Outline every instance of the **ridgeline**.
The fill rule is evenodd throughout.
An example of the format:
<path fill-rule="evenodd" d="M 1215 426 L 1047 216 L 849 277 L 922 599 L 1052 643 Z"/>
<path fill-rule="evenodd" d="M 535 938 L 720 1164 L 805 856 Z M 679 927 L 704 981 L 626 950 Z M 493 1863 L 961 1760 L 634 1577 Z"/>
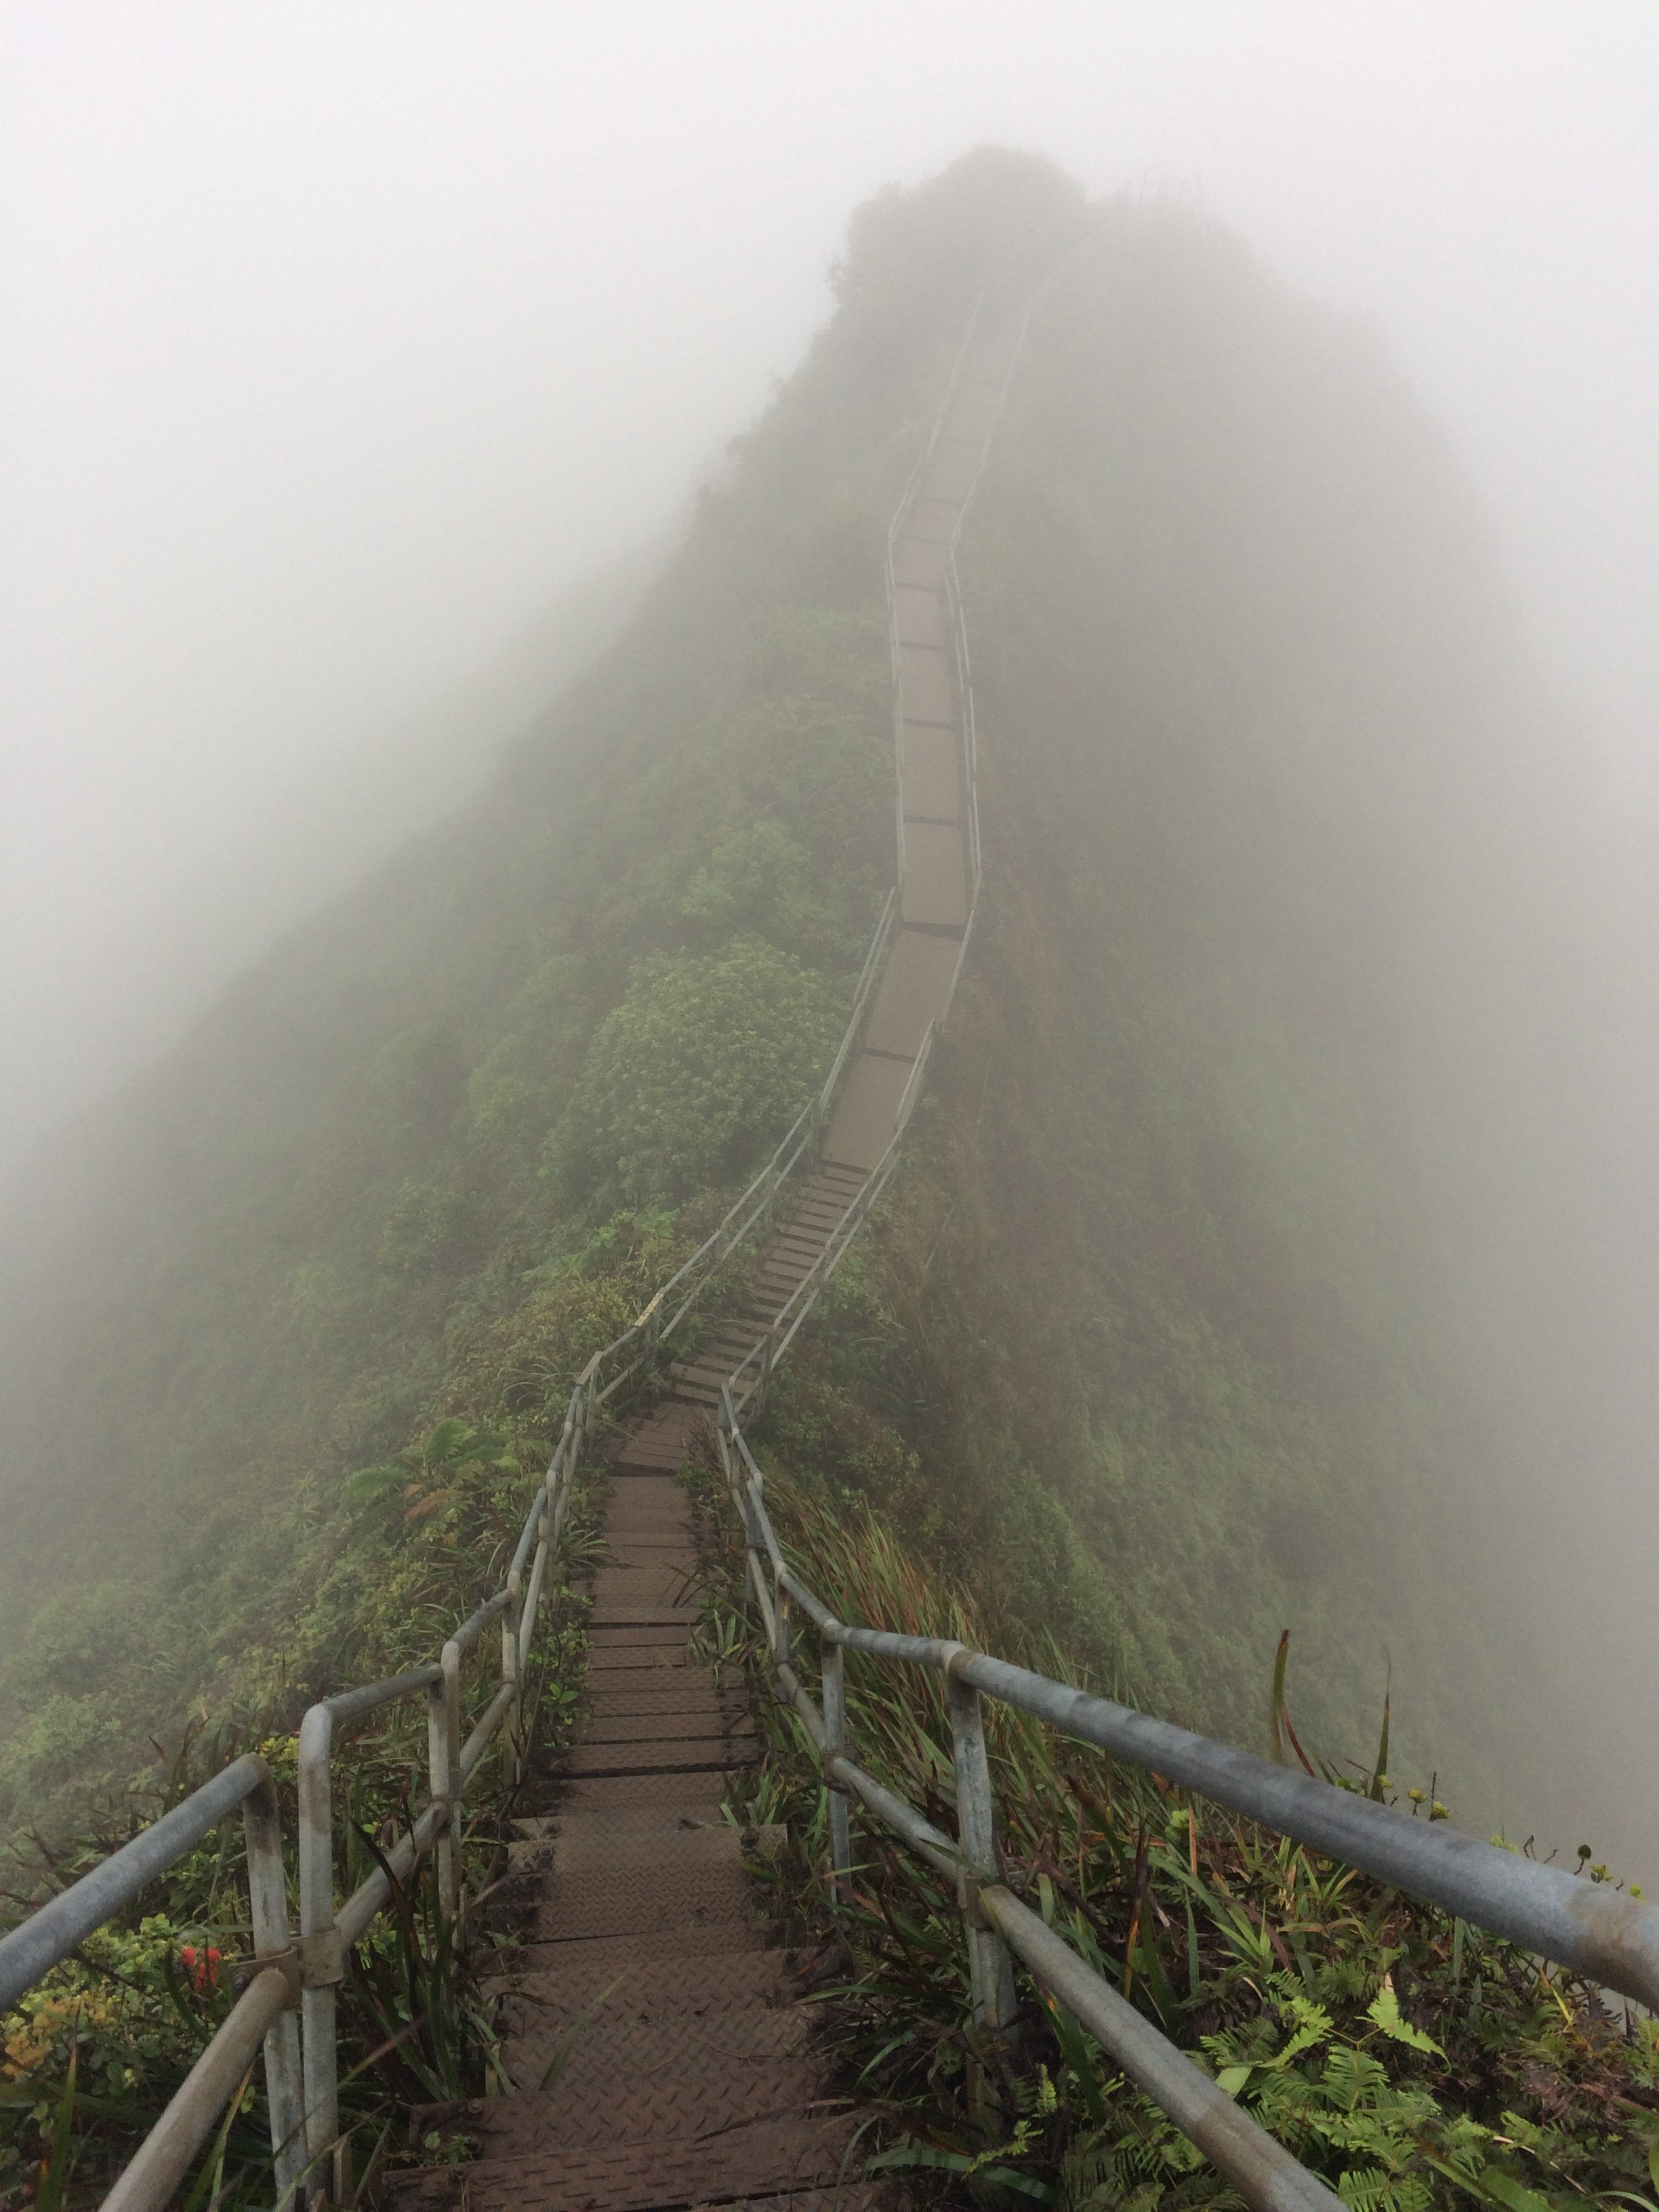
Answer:
<path fill-rule="evenodd" d="M 1305 1727 L 1337 1753 L 1371 1741 L 1391 1652 L 1401 1756 L 1480 1802 L 1517 1747 L 1498 1687 L 1505 1656 L 1452 1600 L 1492 1452 L 1458 1367 L 1458 1248 L 1490 1258 L 1499 1201 L 1532 1142 L 1508 1083 L 1499 926 L 1536 870 L 1540 833 L 1489 795 L 1531 777 L 1551 744 L 1469 497 L 1371 332 L 1292 295 L 1202 215 L 1153 199 L 1094 205 L 1045 164 L 988 151 L 854 218 L 829 326 L 699 505 L 684 545 L 626 634 L 508 752 L 483 798 L 276 948 L 156 1072 L 56 1147 L 7 1224 L 0 1808 L 15 1827 L 77 1820 L 188 1727 L 292 1717 L 310 1695 L 375 1671 L 413 1593 L 465 1598 L 470 1529 L 544 1448 L 574 1373 L 707 1229 L 804 1100 L 832 1050 L 892 867 L 892 737 L 881 546 L 980 288 L 1023 254 L 1047 275 L 960 561 L 975 655 L 987 879 L 983 917 L 890 1199 L 771 1403 L 767 1437 L 804 1479 L 868 1499 L 925 1558 L 1138 1700 L 1241 1742 L 1261 1741 L 1273 1650 L 1288 1624 Z M 418 1521 L 364 1508 L 352 1473 L 423 1453 L 438 1433 L 493 1439 Z"/>

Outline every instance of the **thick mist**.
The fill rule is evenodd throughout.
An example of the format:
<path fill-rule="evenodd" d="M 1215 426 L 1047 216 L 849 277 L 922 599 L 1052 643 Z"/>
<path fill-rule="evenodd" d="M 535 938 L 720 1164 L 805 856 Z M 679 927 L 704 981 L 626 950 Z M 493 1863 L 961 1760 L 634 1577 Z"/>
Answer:
<path fill-rule="evenodd" d="M 1638 5 L 865 7 L 482 10 L 422 3 L 281 10 L 13 6 L 0 22 L 0 132 L 7 172 L 0 243 L 1 1034 L 0 1176 L 176 1036 L 263 947 L 459 799 L 629 611 L 686 501 L 822 320 L 847 210 L 890 179 L 910 182 L 988 137 L 1051 155 L 1097 193 L 1138 186 L 1210 206 L 1278 270 L 1377 332 L 1443 428 L 1513 594 L 1515 650 L 1553 701 L 1535 775 L 1489 795 L 1534 861 L 1527 913 L 1468 879 L 1460 911 L 1492 916 L 1480 1013 L 1456 1006 L 1493 1138 L 1462 1162 L 1444 1231 L 1459 1359 L 1492 1446 L 1443 1602 L 1478 1612 L 1548 1739 L 1507 1818 L 1596 1846 L 1651 1880 L 1659 1784 L 1627 1749 L 1659 1723 L 1644 1604 L 1659 1565 L 1659 1047 L 1652 1042 L 1659 742 L 1659 18 Z M 1402 796 L 1431 819 L 1439 793 Z"/>
<path fill-rule="evenodd" d="M 1659 631 L 1659 430 L 1649 400 L 1659 349 L 1659 28 L 1647 9 L 1043 6 L 284 10 L 12 6 L 0 22 L 7 192 L 0 233 L 0 993 L 12 1077 L 0 1103 L 0 1172 L 61 1118 L 168 1037 L 264 939 L 473 779 L 500 732 L 463 695 L 566 590 L 659 528 L 795 356 L 823 308 L 845 209 L 885 180 L 928 173 L 975 138 L 1052 155 L 1097 191 L 1142 180 L 1208 202 L 1293 276 L 1379 320 L 1408 370 L 1444 416 L 1504 535 L 1540 656 L 1579 706 L 1596 774 L 1651 788 Z M 447 746 L 413 744 L 398 796 L 344 769 L 365 803 L 325 799 L 329 777 L 454 699 Z M 321 872 L 268 819 L 308 810 L 340 866 Z"/>

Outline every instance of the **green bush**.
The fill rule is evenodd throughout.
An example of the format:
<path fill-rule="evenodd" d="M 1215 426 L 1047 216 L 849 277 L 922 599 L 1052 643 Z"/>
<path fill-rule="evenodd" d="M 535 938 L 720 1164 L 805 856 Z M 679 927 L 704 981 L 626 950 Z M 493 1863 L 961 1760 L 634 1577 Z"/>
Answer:
<path fill-rule="evenodd" d="M 549 1143 L 548 1167 L 574 1192 L 597 1188 L 632 1202 L 653 1197 L 674 1198 L 740 1175 L 799 1111 L 831 1050 L 846 1008 L 836 985 L 762 940 L 742 938 L 714 956 L 659 956 L 639 963 L 625 996 L 599 1025 L 568 1109 Z"/>

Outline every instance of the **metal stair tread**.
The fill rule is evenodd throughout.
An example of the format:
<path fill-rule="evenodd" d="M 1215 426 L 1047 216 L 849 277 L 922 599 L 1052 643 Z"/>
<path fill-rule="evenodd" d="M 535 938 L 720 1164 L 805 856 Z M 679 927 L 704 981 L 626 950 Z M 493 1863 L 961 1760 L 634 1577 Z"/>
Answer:
<path fill-rule="evenodd" d="M 602 2016 L 612 2011 L 639 2017 L 738 2005 L 769 2008 L 791 2002 L 794 1987 L 791 1953 L 782 1947 L 725 1953 L 665 1951 L 655 1941 L 623 1938 L 532 1947 L 520 1954 L 510 1975 L 491 1986 L 507 2003 L 512 2021 L 518 2021 L 517 2001 L 537 2007 L 537 2017 L 549 2021 L 562 2014 Z"/>
<path fill-rule="evenodd" d="M 848 2161 L 853 2126 L 847 2115 L 809 2110 L 705 2136 L 691 2136 L 586 2151 L 568 2151 L 543 2140 L 526 2121 L 516 2153 L 504 2136 L 492 2139 L 491 2154 L 468 2166 L 440 2168 L 387 2179 L 387 2199 L 399 2207 L 443 2209 L 465 2203 L 469 2212 L 655 2212 L 655 2209 L 721 2204 L 730 2212 L 751 2203 L 777 2212 L 872 2212 L 879 2197 L 868 2186 L 838 2187 Z M 526 2109 L 540 2099 L 522 2096 L 485 2102 Z"/>

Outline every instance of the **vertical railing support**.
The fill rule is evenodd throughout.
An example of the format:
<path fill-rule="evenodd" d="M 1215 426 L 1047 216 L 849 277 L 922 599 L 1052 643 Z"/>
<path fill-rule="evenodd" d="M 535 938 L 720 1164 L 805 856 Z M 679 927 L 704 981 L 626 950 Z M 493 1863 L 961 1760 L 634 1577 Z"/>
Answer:
<path fill-rule="evenodd" d="M 274 1787 L 268 1778 L 243 1803 L 252 1945 L 255 1958 L 281 1957 L 289 1953 L 289 1935 L 279 1812 Z M 294 2010 L 283 2012 L 265 2036 L 264 2050 L 268 2106 L 278 2198 L 295 2201 L 307 2164 L 298 2021 Z"/>
<path fill-rule="evenodd" d="M 328 2200 L 330 2163 L 339 2164 L 336 1989 L 344 1972 L 335 1913 L 332 1851 L 331 1775 L 333 1717 L 325 1704 L 318 1704 L 304 1716 L 298 1739 L 298 1847 L 301 1912 L 305 2133 L 310 2202 L 314 2206 Z"/>
<path fill-rule="evenodd" d="M 987 1920 L 978 1901 L 979 1883 L 1000 1880 L 996 1857 L 994 1805 L 979 1692 L 946 1668 L 946 1691 L 957 1788 L 958 1843 L 965 1864 L 958 1878 L 959 1895 L 968 1927 L 973 2017 L 976 2025 L 994 2034 L 1005 2031 L 1015 2017 L 1015 2002 L 1011 1956 L 1006 1942 Z"/>
<path fill-rule="evenodd" d="M 826 1767 L 832 1758 L 847 1755 L 844 1650 L 836 1633 L 837 1623 L 826 1623 L 822 1632 L 821 1680 L 822 1711 L 824 1734 L 823 1759 Z M 847 1883 L 851 1869 L 849 1808 L 848 1795 L 830 1785 L 828 1791 L 830 1832 L 830 1891 L 832 1904 L 838 1905 L 846 1901 Z"/>
<path fill-rule="evenodd" d="M 443 1647 L 441 1677 L 428 1691 L 429 1791 L 433 1799 L 445 1807 L 436 1846 L 436 1880 L 439 1912 L 459 1942 L 459 1802 L 461 1779 L 459 1770 L 459 1651 L 453 1640 Z"/>
<path fill-rule="evenodd" d="M 544 1492 L 538 1518 L 537 1540 L 519 1638 L 519 1668 L 521 1684 L 526 1674 L 534 1644 L 534 1638 L 552 1547 L 551 1536 L 553 1513 L 550 1499 Z"/>
<path fill-rule="evenodd" d="M 446 1683 L 441 1676 L 428 1688 L 428 1788 L 431 1799 L 444 1808 L 434 1847 L 434 1861 L 437 1904 L 440 1918 L 447 1923 L 451 1918 L 453 1844 L 450 1825 L 453 1809 L 448 1733 L 446 1715 Z"/>
<path fill-rule="evenodd" d="M 513 1692 L 502 1727 L 502 1762 L 504 1786 L 510 1791 L 516 1787 L 522 1775 L 522 1704 L 520 1640 L 522 1619 L 522 1595 L 520 1575 L 515 1571 L 508 1575 L 507 1602 L 501 1618 L 501 1686 Z"/>

